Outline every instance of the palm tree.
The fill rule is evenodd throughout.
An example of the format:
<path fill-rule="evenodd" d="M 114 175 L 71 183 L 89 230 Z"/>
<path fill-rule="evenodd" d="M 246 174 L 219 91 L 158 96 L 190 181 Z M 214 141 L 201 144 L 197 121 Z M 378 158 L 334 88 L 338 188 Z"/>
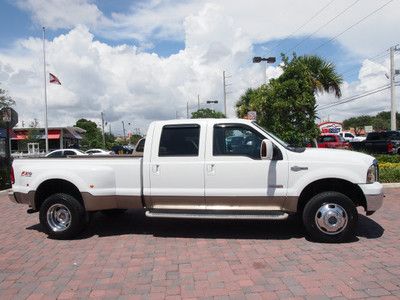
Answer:
<path fill-rule="evenodd" d="M 236 113 L 239 118 L 244 118 L 251 109 L 250 110 L 250 105 L 253 98 L 254 98 L 255 90 L 248 88 L 245 93 L 241 96 L 239 100 L 236 104 Z"/>
<path fill-rule="evenodd" d="M 313 87 L 315 93 L 334 93 L 337 98 L 340 98 L 342 93 L 341 92 L 340 86 L 343 82 L 342 76 L 337 73 L 333 64 L 324 60 L 324 59 L 318 56 L 314 55 L 307 56 L 301 56 L 293 59 L 303 64 L 307 68 L 307 72 L 312 83 Z"/>

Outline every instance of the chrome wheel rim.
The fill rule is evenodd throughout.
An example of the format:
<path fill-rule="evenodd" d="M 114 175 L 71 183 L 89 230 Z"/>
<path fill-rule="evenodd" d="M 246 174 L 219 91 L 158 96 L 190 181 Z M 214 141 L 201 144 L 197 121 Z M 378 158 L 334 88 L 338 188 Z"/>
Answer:
<path fill-rule="evenodd" d="M 318 209 L 315 215 L 315 222 L 319 230 L 327 234 L 332 235 L 338 234 L 344 230 L 348 222 L 348 217 L 346 211 L 339 205 L 335 203 L 325 203 Z"/>
<path fill-rule="evenodd" d="M 71 213 L 69 209 L 64 205 L 60 204 L 54 204 L 48 209 L 47 214 L 47 222 L 51 229 L 55 232 L 59 232 L 64 231 L 69 228 L 69 227 L 71 223 Z"/>

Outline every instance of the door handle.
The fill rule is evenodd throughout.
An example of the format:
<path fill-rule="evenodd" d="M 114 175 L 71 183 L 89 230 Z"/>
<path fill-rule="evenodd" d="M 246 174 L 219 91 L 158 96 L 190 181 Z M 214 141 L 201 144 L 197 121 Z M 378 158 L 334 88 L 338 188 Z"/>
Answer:
<path fill-rule="evenodd" d="M 207 172 L 210 174 L 215 174 L 215 164 L 208 164 L 207 167 Z"/>
<path fill-rule="evenodd" d="M 153 173 L 157 174 L 158 176 L 160 173 L 160 165 L 158 164 L 156 164 L 152 166 L 152 169 Z"/>
<path fill-rule="evenodd" d="M 300 171 L 304 170 L 308 170 L 308 167 L 293 166 L 292 168 L 291 166 L 291 171 L 297 172 Z"/>

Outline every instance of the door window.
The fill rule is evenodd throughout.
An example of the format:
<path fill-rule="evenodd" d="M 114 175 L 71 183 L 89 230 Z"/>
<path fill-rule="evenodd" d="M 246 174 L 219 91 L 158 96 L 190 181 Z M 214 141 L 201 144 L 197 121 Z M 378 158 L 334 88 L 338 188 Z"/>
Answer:
<path fill-rule="evenodd" d="M 249 127 L 248 126 L 234 125 L 215 125 L 214 128 L 213 151 L 214 156 L 228 155 L 239 156 L 246 156 L 250 157 L 254 159 L 260 159 L 260 147 L 263 136 Z"/>
<path fill-rule="evenodd" d="M 199 156 L 199 144 L 200 126 L 196 124 L 190 125 L 184 125 L 167 125 L 163 127 L 160 141 L 159 150 L 159 157 L 184 156 Z"/>
<path fill-rule="evenodd" d="M 73 151 L 69 150 L 65 150 L 64 152 L 64 156 L 76 155 L 77 154 Z"/>

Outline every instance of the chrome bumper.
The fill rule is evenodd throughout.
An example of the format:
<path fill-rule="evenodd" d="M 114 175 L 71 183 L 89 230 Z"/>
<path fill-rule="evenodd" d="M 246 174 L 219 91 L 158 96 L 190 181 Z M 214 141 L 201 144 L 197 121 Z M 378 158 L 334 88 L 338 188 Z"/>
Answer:
<path fill-rule="evenodd" d="M 16 200 L 15 193 L 12 191 L 11 190 L 8 194 L 9 200 L 15 203 L 18 203 L 17 198 Z"/>
<path fill-rule="evenodd" d="M 8 194 L 9 200 L 15 203 L 24 204 L 28 204 L 30 207 L 35 208 L 34 206 L 35 202 L 34 200 L 35 198 L 35 192 L 33 191 L 31 191 L 27 193 L 25 193 L 10 191 Z"/>
<path fill-rule="evenodd" d="M 366 209 L 367 215 L 369 215 L 378 210 L 383 204 L 383 200 L 384 196 L 383 191 L 383 185 L 378 182 L 374 182 L 376 183 L 368 184 L 359 184 L 359 185 L 363 192 L 365 196 L 366 202 Z"/>

